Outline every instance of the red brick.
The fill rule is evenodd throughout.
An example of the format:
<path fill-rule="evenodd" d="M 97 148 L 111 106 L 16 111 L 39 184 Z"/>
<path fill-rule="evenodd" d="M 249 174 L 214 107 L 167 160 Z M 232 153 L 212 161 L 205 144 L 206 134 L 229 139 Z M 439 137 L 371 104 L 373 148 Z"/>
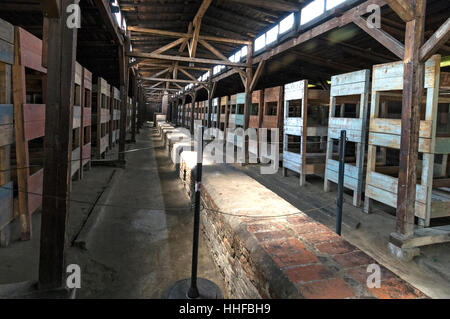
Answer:
<path fill-rule="evenodd" d="M 282 230 L 274 230 L 276 231 L 259 232 L 254 234 L 257 239 L 261 242 L 266 241 L 277 240 L 281 239 L 285 239 L 292 236 L 286 231 Z"/>
<path fill-rule="evenodd" d="M 281 267 L 285 267 L 299 265 L 303 265 L 315 263 L 318 263 L 319 261 L 315 255 L 306 249 L 306 248 L 299 240 L 292 238 L 284 240 L 280 240 L 265 242 L 262 245 L 263 247 L 277 264 L 277 265 Z"/>
<path fill-rule="evenodd" d="M 302 224 L 307 223 L 314 222 L 314 220 L 309 217 L 305 215 L 295 215 L 287 218 L 287 222 L 291 224 L 292 225 Z"/>
<path fill-rule="evenodd" d="M 343 268 L 351 268 L 359 266 L 371 264 L 377 262 L 369 256 L 363 252 L 358 250 L 353 252 L 334 256 L 333 259 Z"/>
<path fill-rule="evenodd" d="M 264 232 L 277 230 L 281 230 L 284 228 L 280 225 L 272 222 L 268 223 L 257 223 L 251 224 L 247 226 L 247 230 L 253 233 Z"/>
<path fill-rule="evenodd" d="M 331 231 L 325 231 L 323 232 L 313 233 L 309 233 L 301 234 L 300 237 L 305 240 L 309 243 L 313 245 L 316 245 L 328 242 L 337 241 L 341 239 L 341 237 L 335 233 Z"/>
<path fill-rule="evenodd" d="M 346 272 L 350 277 L 359 282 L 365 285 L 366 285 L 368 276 L 372 273 L 367 273 L 367 265 L 357 267 L 346 270 Z M 396 275 L 386 268 L 380 265 L 381 273 L 381 281 L 385 281 L 391 279 L 395 279 L 399 278 Z"/>
<path fill-rule="evenodd" d="M 329 243 L 320 244 L 315 246 L 320 252 L 332 255 L 338 254 L 342 254 L 358 250 L 358 248 L 357 248 L 346 241 L 342 239 L 340 240 Z"/>
<path fill-rule="evenodd" d="M 319 223 L 315 222 L 308 222 L 310 223 L 294 224 L 289 226 L 293 229 L 293 230 L 299 234 L 325 232 L 330 230 L 325 226 Z"/>
<path fill-rule="evenodd" d="M 377 298 L 384 299 L 407 299 L 426 298 L 427 296 L 401 279 L 395 279 L 395 278 L 380 282 L 382 283 L 380 288 L 370 288 L 369 291 L 374 294 Z"/>
<path fill-rule="evenodd" d="M 302 282 L 307 282 L 315 280 L 323 280 L 328 279 L 334 277 L 334 273 L 327 267 L 323 265 L 310 265 L 308 266 L 296 267 L 285 270 L 285 273 L 290 280 L 296 284 Z"/>
<path fill-rule="evenodd" d="M 339 278 L 335 278 L 329 280 L 319 281 L 315 281 L 299 285 L 298 288 L 299 292 L 307 299 L 342 299 L 351 297 L 355 296 L 353 290 L 343 279 Z"/>

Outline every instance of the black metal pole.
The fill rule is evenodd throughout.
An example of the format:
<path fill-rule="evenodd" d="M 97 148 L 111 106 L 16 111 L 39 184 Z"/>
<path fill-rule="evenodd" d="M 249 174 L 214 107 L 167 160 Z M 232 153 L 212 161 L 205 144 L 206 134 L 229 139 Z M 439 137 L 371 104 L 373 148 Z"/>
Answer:
<path fill-rule="evenodd" d="M 197 286 L 197 276 L 199 235 L 200 213 L 201 188 L 202 172 L 203 146 L 203 125 L 197 130 L 201 132 L 197 141 L 198 145 L 197 152 L 200 154 L 197 154 L 196 182 L 195 185 L 195 197 L 194 220 L 193 245 L 192 256 L 192 267 L 191 284 L 188 293 L 188 298 L 198 298 L 200 295 Z"/>
<path fill-rule="evenodd" d="M 341 130 L 339 145 L 339 162 L 338 185 L 338 190 L 337 207 L 336 230 L 337 235 L 341 235 L 342 216 L 343 202 L 344 179 L 345 161 L 346 139 L 346 130 Z"/>

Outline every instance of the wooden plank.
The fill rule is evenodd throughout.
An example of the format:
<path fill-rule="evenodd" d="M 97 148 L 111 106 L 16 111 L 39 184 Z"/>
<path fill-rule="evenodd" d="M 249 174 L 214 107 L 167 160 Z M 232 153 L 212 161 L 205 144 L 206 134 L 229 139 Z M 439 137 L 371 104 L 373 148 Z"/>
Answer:
<path fill-rule="evenodd" d="M 400 164 L 398 184 L 397 213 L 397 218 L 396 231 L 403 236 L 408 237 L 412 235 L 414 231 L 414 213 L 416 193 L 416 167 L 418 151 L 422 151 L 419 144 L 420 108 L 424 83 L 425 65 L 420 61 L 419 50 L 423 42 L 424 32 L 426 0 L 416 0 L 414 19 L 406 24 L 405 41 L 403 87 L 402 114 L 402 134 L 400 146 Z"/>
<path fill-rule="evenodd" d="M 399 17 L 405 22 L 406 22 L 410 21 L 414 19 L 414 13 L 413 6 L 411 1 L 403 0 L 385 0 L 389 5 L 394 12 L 396 12 Z"/>
<path fill-rule="evenodd" d="M 424 43 L 420 49 L 420 60 L 425 61 L 431 57 L 435 53 L 439 50 L 439 48 L 449 40 L 450 36 L 450 18 L 448 18 L 428 40 Z"/>
<path fill-rule="evenodd" d="M 74 1 L 71 0 L 62 0 L 62 6 L 59 19 L 49 19 L 49 47 L 48 58 L 46 122 L 44 146 L 45 155 L 44 160 L 44 166 L 41 231 L 39 269 L 39 285 L 41 289 L 62 288 L 66 272 L 65 267 L 66 225 L 70 207 L 70 174 L 72 146 L 72 127 L 71 110 L 73 106 L 73 92 L 77 39 L 77 28 L 68 29 L 65 22 L 68 18 L 65 8 Z"/>

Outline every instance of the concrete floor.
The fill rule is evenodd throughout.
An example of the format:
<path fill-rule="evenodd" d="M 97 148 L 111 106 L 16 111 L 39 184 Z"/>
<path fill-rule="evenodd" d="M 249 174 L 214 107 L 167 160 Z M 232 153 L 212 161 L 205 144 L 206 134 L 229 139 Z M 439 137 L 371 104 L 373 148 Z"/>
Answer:
<path fill-rule="evenodd" d="M 145 127 L 137 137 L 136 143 L 127 145 L 128 150 L 141 149 L 127 153 L 127 165 L 125 170 L 111 167 L 94 167 L 81 182 L 73 182 L 72 199 L 78 200 L 71 207 L 68 232 L 69 244 L 67 248 L 66 264 L 80 264 L 82 273 L 82 286 L 77 292 L 77 298 L 160 298 L 163 293 L 172 283 L 190 276 L 193 214 L 190 208 L 190 202 L 177 177 L 174 169 L 169 163 L 160 143 L 159 137 L 153 136 L 154 132 L 153 128 Z M 14 230 L 15 239 L 9 248 L 0 249 L 0 284 L 28 280 L 36 280 L 38 272 L 40 214 L 35 214 L 33 218 L 34 224 L 34 235 L 32 240 L 28 242 L 17 241 L 18 229 Z M 199 253 L 199 276 L 212 280 L 223 288 L 222 279 L 201 238 Z M 102 196 L 96 205 L 102 208 L 94 210 L 89 218 L 97 220 L 91 228 L 85 250 L 71 245 L 72 241 L 78 236 L 94 203 L 107 186 L 114 171 L 115 175 L 106 196 Z"/>

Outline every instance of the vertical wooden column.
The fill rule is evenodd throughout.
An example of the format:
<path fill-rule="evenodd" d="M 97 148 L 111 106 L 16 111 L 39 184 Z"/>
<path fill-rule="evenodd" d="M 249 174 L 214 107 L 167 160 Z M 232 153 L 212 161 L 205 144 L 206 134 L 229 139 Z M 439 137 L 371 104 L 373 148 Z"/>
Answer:
<path fill-rule="evenodd" d="M 66 225 L 69 212 L 72 141 L 73 90 L 77 40 L 77 28 L 67 28 L 66 21 L 69 15 L 66 11 L 67 6 L 73 3 L 78 4 L 78 0 L 61 0 L 59 17 L 48 19 L 48 62 L 45 130 L 44 147 L 45 152 L 44 157 L 43 197 L 42 206 L 39 271 L 39 284 L 41 289 L 57 288 L 63 286 L 65 248 L 65 237 Z"/>
<path fill-rule="evenodd" d="M 197 94 L 197 91 L 194 90 L 192 94 L 191 92 L 192 101 L 191 104 L 191 108 L 190 125 L 190 132 L 193 137 L 194 133 L 194 120 L 195 106 Z"/>
<path fill-rule="evenodd" d="M 181 126 L 184 127 L 186 127 L 186 119 L 185 121 L 186 117 L 186 95 L 183 95 L 182 98 L 182 122 Z"/>
<path fill-rule="evenodd" d="M 246 68 L 245 96 L 244 113 L 244 122 L 243 128 L 245 132 L 249 128 L 250 116 L 250 112 L 252 104 L 252 90 L 251 85 L 253 78 L 253 71 L 252 66 L 253 56 L 252 58 L 253 52 L 253 45 L 249 43 L 247 53 L 247 59 L 246 63 L 250 65 L 250 66 Z M 245 134 L 243 142 L 244 142 L 245 163 L 248 163 L 249 153 L 249 138 L 248 134 Z"/>
<path fill-rule="evenodd" d="M 404 61 L 403 90 L 401 128 L 400 161 L 398 184 L 397 213 L 397 220 L 396 229 L 397 233 L 405 237 L 413 236 L 414 230 L 415 203 L 416 193 L 416 166 L 418 158 L 418 148 L 420 117 L 420 106 L 423 92 L 424 82 L 424 63 L 420 61 L 419 54 L 421 46 L 424 40 L 424 27 L 426 0 L 415 0 L 414 19 L 406 23 Z"/>
<path fill-rule="evenodd" d="M 132 105 L 131 124 L 131 140 L 133 143 L 137 140 L 135 139 L 136 135 L 136 111 L 138 99 L 137 77 L 137 73 L 134 77 L 133 86 L 133 92 Z"/>
<path fill-rule="evenodd" d="M 210 82 L 208 86 L 208 100 L 207 119 L 207 127 L 210 128 L 212 127 L 212 121 L 213 101 L 213 97 L 215 93 L 216 85 L 217 87 L 217 82 L 212 82 L 211 77 L 210 76 Z M 212 70 L 211 68 L 210 74 L 212 74 Z"/>
<path fill-rule="evenodd" d="M 129 78 L 129 70 L 128 66 L 129 62 L 129 58 L 126 56 L 126 52 L 130 49 L 130 34 L 128 34 L 126 38 L 123 46 L 119 46 L 119 60 L 120 82 L 120 93 L 121 97 L 120 110 L 120 120 L 119 127 L 120 125 L 119 140 L 119 150 L 118 159 L 121 163 L 125 161 L 125 150 L 126 134 L 127 114 L 127 110 Z"/>

